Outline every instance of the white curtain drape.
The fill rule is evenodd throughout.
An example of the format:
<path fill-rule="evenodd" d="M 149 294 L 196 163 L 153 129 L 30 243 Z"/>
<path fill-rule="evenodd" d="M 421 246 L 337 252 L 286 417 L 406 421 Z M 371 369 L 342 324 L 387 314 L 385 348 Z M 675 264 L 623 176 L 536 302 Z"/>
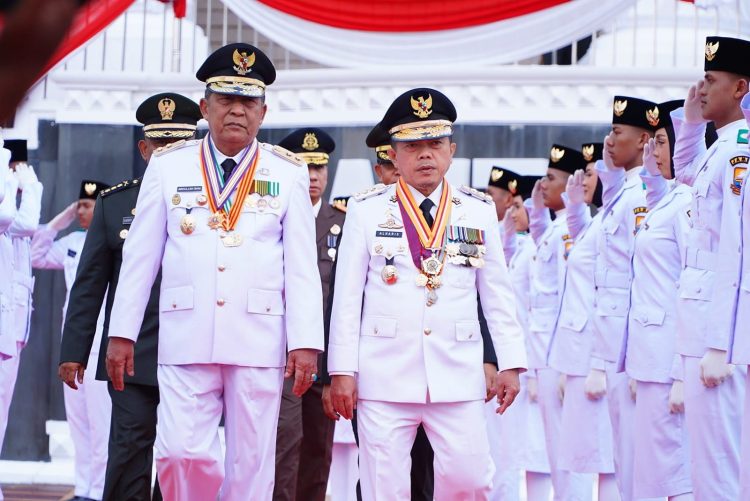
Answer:
<path fill-rule="evenodd" d="M 245 22 L 270 39 L 300 56 L 327 66 L 349 68 L 381 66 L 456 65 L 478 65 L 510 63 L 545 53 L 567 45 L 592 33 L 626 11 L 636 0 L 576 0 L 528 15 L 474 27 L 431 32 L 407 33 L 366 32 L 336 28 L 304 20 L 269 7 L 255 0 L 222 0 L 224 4 Z"/>

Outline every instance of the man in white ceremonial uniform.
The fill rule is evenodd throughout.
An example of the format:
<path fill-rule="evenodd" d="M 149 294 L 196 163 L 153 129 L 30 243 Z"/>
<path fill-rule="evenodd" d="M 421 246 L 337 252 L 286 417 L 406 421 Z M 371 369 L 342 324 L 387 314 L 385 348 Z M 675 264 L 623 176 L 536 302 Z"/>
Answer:
<path fill-rule="evenodd" d="M 486 394 L 482 342 L 477 307 L 478 291 L 499 362 L 496 386 L 501 413 L 511 404 L 518 391 L 518 373 L 526 367 L 523 335 L 515 314 L 515 305 L 502 252 L 495 211 L 490 198 L 468 187 L 453 189 L 444 179 L 456 146 L 450 139 L 457 112 L 448 98 L 434 89 L 417 88 L 396 97 L 381 123 L 390 132 L 393 148 L 389 153 L 400 174 L 399 182 L 389 187 L 380 185 L 350 200 L 338 259 L 331 325 L 328 368 L 333 377 L 331 392 L 335 411 L 350 420 L 356 405 L 360 443 L 360 467 L 363 500 L 410 499 L 409 456 L 419 424 L 423 425 L 435 455 L 435 500 L 488 500 L 494 468 L 489 453 L 483 405 Z"/>
<path fill-rule="evenodd" d="M 544 430 L 555 500 L 585 500 L 591 498 L 591 475 L 574 473 L 561 469 L 558 465 L 562 406 L 559 390 L 560 373 L 548 366 L 547 355 L 556 319 L 558 315 L 566 265 L 566 254 L 572 241 L 566 223 L 566 211 L 562 197 L 568 177 L 577 170 L 585 168 L 586 163 L 579 151 L 555 143 L 550 150 L 547 173 L 534 187 L 531 198 L 526 201 L 530 217 L 530 231 L 536 245 L 536 251 L 530 267 L 529 324 L 527 345 L 529 354 L 529 368 L 536 378 L 532 381 L 529 374 L 529 386 L 537 385 L 538 398 L 544 425 Z M 556 219 L 551 221 L 550 210 L 555 211 Z"/>
<path fill-rule="evenodd" d="M 547 356 L 548 365 L 562 375 L 559 381 L 563 402 L 560 429 L 560 441 L 558 459 L 560 469 L 578 473 L 596 474 L 598 499 L 611 500 L 619 497 L 614 475 L 612 433 L 606 394 L 589 395 L 585 383 L 590 367 L 590 360 L 593 343 L 593 317 L 595 298 L 595 264 L 597 252 L 597 236 L 601 223 L 602 211 L 592 217 L 589 208 L 596 192 L 598 178 L 594 165 L 595 160 L 602 158 L 602 143 L 582 145 L 582 153 L 587 164 L 586 171 L 579 170 L 568 178 L 564 200 L 567 211 L 566 222 L 571 244 L 567 253 L 565 278 L 560 292 L 561 306 Z"/>
<path fill-rule="evenodd" d="M 676 180 L 693 187 L 693 201 L 690 211 L 690 230 L 686 238 L 685 264 L 681 273 L 677 315 L 677 348 L 684 365 L 685 414 L 690 443 L 692 479 L 695 499 L 727 500 L 739 498 L 739 449 L 746 367 L 727 364 L 731 315 L 718 313 L 726 304 L 725 290 L 715 283 L 719 249 L 724 236 L 737 237 L 741 216 L 740 195 L 747 164 L 747 125 L 740 107 L 741 98 L 747 93 L 750 79 L 750 42 L 726 37 L 707 37 L 705 50 L 704 79 L 690 90 L 684 107 L 671 112 L 677 138 L 673 158 Z M 716 127 L 718 139 L 707 149 L 704 140 L 706 124 L 710 119 Z M 736 253 L 740 249 L 734 244 L 730 249 Z"/>
<path fill-rule="evenodd" d="M 104 322 L 103 308 L 99 313 L 94 339 L 87 366 L 90 370 L 85 375 L 85 379 L 77 391 L 66 385 L 63 386 L 66 417 L 75 451 L 75 501 L 88 499 L 99 500 L 103 498 L 104 483 L 108 454 L 108 444 L 112 404 L 107 389 L 107 382 L 95 380 L 99 351 Z M 74 283 L 87 231 L 92 219 L 96 198 L 101 190 L 110 186 L 94 180 L 82 180 L 78 201 L 71 204 L 47 224 L 40 226 L 32 238 L 31 247 L 32 266 L 37 269 L 65 270 L 66 296 L 63 308 L 63 326 L 70 299 L 70 291 Z M 81 230 L 71 232 L 56 241 L 56 236 L 70 225 L 77 217 Z"/>
<path fill-rule="evenodd" d="M 612 130 L 605 140 L 603 159 L 597 162 L 597 170 L 603 185 L 604 198 L 609 200 L 602 209 L 603 213 L 597 236 L 597 253 L 595 267 L 595 309 L 593 317 L 593 341 L 591 367 L 586 383 L 590 395 L 607 395 L 613 434 L 613 448 L 616 478 L 622 501 L 632 501 L 633 455 L 635 396 L 631 382 L 625 374 L 617 372 L 617 365 L 627 325 L 631 268 L 630 264 L 634 236 L 647 213 L 646 194 L 640 176 L 643 150 L 658 123 L 658 108 L 654 102 L 628 96 L 615 96 L 613 102 Z"/>
<path fill-rule="evenodd" d="M 155 453 L 160 486 L 165 500 L 270 500 L 273 492 L 276 431 L 283 375 L 295 378 L 294 393 L 301 397 L 316 378 L 316 357 L 323 347 L 322 302 L 308 172 L 303 161 L 285 149 L 257 142 L 256 136 L 266 112 L 265 87 L 275 80 L 275 69 L 265 54 L 249 44 L 227 44 L 210 55 L 196 74 L 208 86 L 199 106 L 210 127 L 204 140 L 173 143 L 153 155 L 141 185 L 137 205 L 138 217 L 134 220 L 123 249 L 123 262 L 110 322 L 107 365 L 114 389 L 123 389 L 123 371 L 133 374 L 132 355 L 151 287 L 161 265 L 160 317 L 158 378 L 160 395 Z M 223 461 L 217 428 L 223 411 L 226 435 L 226 453 Z"/>

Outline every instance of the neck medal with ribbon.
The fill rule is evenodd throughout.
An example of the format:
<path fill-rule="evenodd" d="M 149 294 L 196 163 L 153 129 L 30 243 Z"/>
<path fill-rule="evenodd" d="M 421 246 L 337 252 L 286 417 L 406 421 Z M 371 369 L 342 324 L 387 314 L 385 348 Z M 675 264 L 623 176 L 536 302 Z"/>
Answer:
<path fill-rule="evenodd" d="M 413 261 L 420 273 L 415 280 L 416 286 L 427 288 L 427 305 L 431 307 L 437 300 L 436 290 L 442 285 L 441 275 L 445 258 L 444 246 L 446 226 L 450 219 L 451 209 L 451 191 L 450 186 L 444 179 L 442 193 L 432 228 L 428 225 L 419 207 L 404 180 L 400 177 L 396 190 L 396 195 Z"/>
<path fill-rule="evenodd" d="M 221 241 L 227 247 L 234 247 L 242 245 L 242 235 L 234 231 L 242 211 L 243 203 L 248 194 L 253 181 L 259 158 L 259 150 L 257 139 L 243 151 L 239 162 L 227 181 L 223 180 L 223 172 L 217 160 L 212 147 L 209 133 L 202 141 L 200 159 L 204 185 L 208 194 L 208 202 L 211 213 L 207 225 L 213 230 L 222 230 Z M 234 200 L 230 198 L 236 192 Z"/>

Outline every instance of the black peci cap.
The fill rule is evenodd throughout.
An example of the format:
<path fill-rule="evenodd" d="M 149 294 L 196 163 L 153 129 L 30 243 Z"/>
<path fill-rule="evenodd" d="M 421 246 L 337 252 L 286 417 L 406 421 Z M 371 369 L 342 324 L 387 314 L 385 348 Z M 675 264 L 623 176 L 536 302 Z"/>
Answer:
<path fill-rule="evenodd" d="M 581 148 L 581 152 L 585 161 L 588 163 L 595 162 L 603 158 L 603 143 L 584 143 Z"/>
<path fill-rule="evenodd" d="M 379 164 L 393 164 L 387 152 L 391 149 L 391 138 L 387 131 L 383 128 L 382 123 L 377 123 L 369 133 L 365 141 L 367 146 L 375 149 L 376 157 L 376 162 Z"/>
<path fill-rule="evenodd" d="M 658 104 L 660 115 L 660 122 L 657 128 L 668 127 L 672 126 L 671 112 L 679 108 L 684 106 L 684 99 L 679 99 L 677 100 L 673 100 L 661 103 Z"/>
<path fill-rule="evenodd" d="M 729 72 L 747 77 L 750 77 L 750 41 L 735 38 L 715 36 L 708 36 L 706 40 L 705 48 L 704 71 L 724 71 Z"/>
<path fill-rule="evenodd" d="M 520 195 L 524 200 L 531 197 L 531 194 L 535 184 L 542 176 L 526 175 L 528 176 L 521 176 L 518 183 L 518 191 L 517 195 Z"/>
<path fill-rule="evenodd" d="M 518 190 L 518 186 L 521 176 L 509 169 L 497 166 L 493 166 L 490 172 L 490 178 L 487 186 L 493 186 L 507 191 L 516 196 Z"/>
<path fill-rule="evenodd" d="M 331 136 L 320 128 L 302 128 L 294 131 L 281 140 L 278 145 L 302 157 L 308 165 L 314 165 L 323 166 L 328 164 L 329 157 L 335 148 L 335 143 Z"/>
<path fill-rule="evenodd" d="M 110 185 L 98 181 L 92 180 L 82 180 L 79 195 L 79 199 L 89 199 L 94 200 L 98 197 L 99 192 L 110 187 Z"/>
<path fill-rule="evenodd" d="M 577 150 L 564 146 L 556 144 L 553 144 L 549 154 L 548 168 L 553 168 L 572 174 L 577 170 L 586 168 L 587 163 L 582 154 L 582 153 Z"/>
<path fill-rule="evenodd" d="M 197 71 L 196 76 L 199 80 L 205 82 L 209 90 L 216 93 L 249 97 L 261 97 L 265 95 L 265 88 L 274 82 L 276 77 L 276 71 L 270 59 L 259 49 L 251 45 L 243 43 L 234 43 L 219 48 L 209 56 Z"/>
<path fill-rule="evenodd" d="M 186 97 L 176 93 L 165 92 L 151 96 L 141 103 L 136 111 L 136 118 L 143 126 L 144 134 L 146 138 L 163 139 L 174 138 L 179 139 L 192 138 L 197 130 L 197 122 L 203 117 L 198 104 Z"/>
<path fill-rule="evenodd" d="M 3 147 L 9 150 L 11 154 L 10 162 L 27 162 L 28 160 L 27 141 L 23 139 L 9 139 L 4 141 Z"/>
<path fill-rule="evenodd" d="M 457 115 L 455 107 L 448 97 L 436 90 L 428 88 L 417 88 L 406 92 L 396 98 L 386 112 L 384 117 L 381 121 L 382 126 L 388 133 L 393 141 L 414 141 L 439 138 L 451 136 L 453 131 L 452 126 L 456 119 Z"/>
<path fill-rule="evenodd" d="M 633 97 L 625 96 L 614 96 L 612 124 L 630 125 L 652 131 L 660 127 L 660 112 L 657 104 L 651 101 Z"/>

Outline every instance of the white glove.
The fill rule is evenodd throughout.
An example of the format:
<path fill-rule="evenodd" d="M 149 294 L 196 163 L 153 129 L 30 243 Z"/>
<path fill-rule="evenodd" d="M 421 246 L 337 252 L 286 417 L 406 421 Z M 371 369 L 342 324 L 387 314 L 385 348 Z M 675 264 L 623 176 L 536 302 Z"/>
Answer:
<path fill-rule="evenodd" d="M 700 363 L 701 375 L 701 380 L 706 388 L 712 388 L 720 385 L 724 380 L 732 375 L 735 367 L 727 362 L 727 352 L 723 350 L 709 349 L 702 358 Z"/>
<path fill-rule="evenodd" d="M 511 206 L 506 212 L 503 221 L 503 230 L 505 235 L 516 233 L 516 226 L 512 216 L 515 210 L 515 206 Z"/>
<path fill-rule="evenodd" d="M 643 165 L 646 171 L 652 176 L 661 176 L 661 173 L 658 167 L 657 162 L 654 156 L 655 144 L 655 139 L 651 137 L 644 147 L 643 154 Z"/>
<path fill-rule="evenodd" d="M 604 137 L 603 144 L 603 157 L 602 159 L 607 170 L 616 170 L 618 166 L 615 166 L 614 162 L 610 154 L 609 147 L 610 137 L 611 133 Z"/>
<path fill-rule="evenodd" d="M 47 224 L 48 228 L 55 230 L 57 232 L 63 231 L 65 229 L 75 220 L 77 216 L 78 202 L 73 202 L 71 204 L 58 214 Z"/>
<path fill-rule="evenodd" d="M 566 188 L 566 192 L 569 202 L 574 205 L 582 204 L 585 202 L 584 193 L 584 171 L 579 168 L 573 175 L 568 177 Z"/>
<path fill-rule="evenodd" d="M 18 181 L 19 190 L 23 191 L 27 187 L 39 181 L 32 167 L 25 163 L 20 163 L 15 166 L 15 175 Z"/>
<path fill-rule="evenodd" d="M 542 193 L 541 182 L 541 178 L 535 182 L 534 188 L 533 186 L 531 197 L 534 209 L 544 209 L 544 201 Z"/>
<path fill-rule="evenodd" d="M 631 398 L 633 402 L 636 402 L 637 386 L 637 381 L 633 379 L 629 379 L 629 389 Z"/>
<path fill-rule="evenodd" d="M 684 118 L 686 123 L 695 124 L 700 124 L 708 122 L 703 117 L 701 107 L 701 98 L 700 93 L 704 85 L 703 80 L 700 80 L 697 84 L 690 87 L 687 98 L 685 99 L 684 106 Z"/>
<path fill-rule="evenodd" d="M 538 402 L 538 381 L 536 377 L 527 377 L 526 380 L 528 397 L 531 402 Z"/>
<path fill-rule="evenodd" d="M 584 390 L 586 395 L 589 400 L 598 400 L 605 396 L 607 391 L 606 372 L 599 369 L 591 369 L 584 383 Z"/>
<path fill-rule="evenodd" d="M 670 413 L 677 414 L 684 413 L 684 385 L 683 381 L 679 380 L 674 380 L 671 387 L 669 397 L 669 407 Z"/>
<path fill-rule="evenodd" d="M 564 399 L 565 391 L 566 380 L 567 378 L 566 374 L 560 374 L 558 379 L 557 392 L 560 403 L 562 404 Z"/>
<path fill-rule="evenodd" d="M 8 168 L 10 160 L 12 154 L 11 154 L 10 150 L 9 150 L 0 146 L 0 168 L 4 170 Z"/>

